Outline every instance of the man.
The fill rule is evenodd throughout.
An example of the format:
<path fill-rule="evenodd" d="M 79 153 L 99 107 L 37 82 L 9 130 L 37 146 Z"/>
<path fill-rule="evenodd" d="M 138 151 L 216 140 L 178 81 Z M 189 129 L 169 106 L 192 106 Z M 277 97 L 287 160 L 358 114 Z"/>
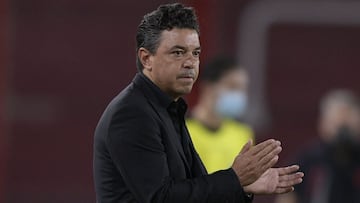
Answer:
<path fill-rule="evenodd" d="M 303 150 L 299 158 L 300 165 L 308 177 L 305 182 L 296 188 L 296 192 L 284 195 L 280 195 L 277 199 L 277 203 L 306 203 L 310 202 L 323 203 L 336 203 L 341 202 L 354 203 L 360 202 L 360 104 L 358 99 L 350 90 L 333 90 L 323 97 L 320 107 L 319 132 L 319 139 L 314 142 L 311 146 Z"/>
<path fill-rule="evenodd" d="M 242 147 L 250 140 L 254 140 L 253 132 L 249 126 L 236 120 L 245 113 L 247 102 L 247 96 L 248 76 L 246 70 L 242 68 L 232 59 L 225 57 L 216 57 L 207 64 L 200 74 L 199 99 L 193 110 L 190 118 L 186 122 L 192 140 L 196 149 L 208 172 L 212 173 L 216 171 L 229 168 Z"/>
<path fill-rule="evenodd" d="M 281 149 L 279 141 L 269 140 L 252 147 L 249 142 L 236 158 L 231 168 L 208 175 L 192 145 L 184 120 L 186 105 L 181 96 L 190 92 L 198 74 L 200 49 L 198 24 L 193 10 L 180 4 L 161 5 L 157 10 L 144 16 L 137 33 L 137 64 L 139 72 L 135 77 L 130 85 L 123 90 L 108 106 L 101 118 L 95 132 L 94 149 L 94 175 L 97 198 L 98 203 L 119 202 L 138 202 L 142 203 L 155 202 L 187 203 L 196 202 L 251 202 L 252 194 L 265 193 L 281 193 L 291 191 L 294 184 L 301 183 L 303 174 L 297 171 L 297 166 L 276 169 L 271 167 L 276 163 Z"/>

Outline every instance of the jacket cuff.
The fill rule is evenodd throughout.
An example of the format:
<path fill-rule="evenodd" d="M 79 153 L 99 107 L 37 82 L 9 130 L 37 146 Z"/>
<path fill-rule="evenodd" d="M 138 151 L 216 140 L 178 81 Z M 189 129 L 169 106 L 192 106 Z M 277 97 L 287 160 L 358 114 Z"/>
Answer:
<path fill-rule="evenodd" d="M 243 187 L 242 187 L 238 178 L 235 172 L 232 168 L 227 169 L 230 170 L 232 174 L 236 180 L 237 184 L 240 188 L 242 194 L 245 194 L 243 195 L 244 197 L 244 202 L 248 203 L 252 202 L 254 198 L 254 194 L 250 193 L 246 193 L 243 189 Z"/>
<path fill-rule="evenodd" d="M 234 194 L 229 196 L 231 196 L 238 200 L 242 200 L 240 202 L 248 203 L 252 202 L 253 198 L 252 194 L 249 195 L 245 193 L 240 183 L 236 174 L 232 168 L 228 168 L 230 169 L 222 170 L 218 171 L 210 175 L 213 180 L 218 183 L 222 183 L 223 184 L 219 184 L 215 187 L 219 187 L 214 191 L 221 191 L 225 193 L 231 193 Z M 230 202 L 234 202 L 232 201 L 230 200 Z"/>

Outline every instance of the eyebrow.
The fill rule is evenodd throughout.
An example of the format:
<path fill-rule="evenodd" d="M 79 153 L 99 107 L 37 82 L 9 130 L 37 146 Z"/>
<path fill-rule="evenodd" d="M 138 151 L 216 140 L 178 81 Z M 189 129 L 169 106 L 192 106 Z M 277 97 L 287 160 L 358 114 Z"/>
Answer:
<path fill-rule="evenodd" d="M 186 49 L 188 48 L 178 45 L 176 45 L 172 47 L 171 50 L 176 49 L 188 50 Z M 193 50 L 200 50 L 201 49 L 200 45 L 199 47 L 197 47 Z"/>

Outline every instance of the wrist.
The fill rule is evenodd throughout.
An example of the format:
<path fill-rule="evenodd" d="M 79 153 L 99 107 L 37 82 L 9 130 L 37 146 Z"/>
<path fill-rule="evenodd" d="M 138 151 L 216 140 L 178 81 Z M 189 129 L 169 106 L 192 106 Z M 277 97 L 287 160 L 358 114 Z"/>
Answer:
<path fill-rule="evenodd" d="M 246 185 L 248 186 L 243 186 L 243 189 L 246 194 L 254 194 L 255 193 L 252 187 L 250 186 L 252 185 Z"/>

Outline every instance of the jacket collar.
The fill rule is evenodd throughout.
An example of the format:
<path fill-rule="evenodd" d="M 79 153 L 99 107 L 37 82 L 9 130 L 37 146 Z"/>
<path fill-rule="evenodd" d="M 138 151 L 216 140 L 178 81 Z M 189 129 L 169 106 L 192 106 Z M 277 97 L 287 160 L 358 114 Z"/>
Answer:
<path fill-rule="evenodd" d="M 133 83 L 138 86 L 140 87 L 145 91 L 143 91 L 147 98 L 154 102 L 160 106 L 167 109 L 172 106 L 175 101 L 168 95 L 164 92 L 156 85 L 146 76 L 142 73 L 137 73 L 133 79 Z M 187 105 L 184 99 L 180 97 L 176 103 L 180 108 L 181 110 L 184 115 L 187 109 Z"/>
<path fill-rule="evenodd" d="M 169 124 L 172 123 L 170 116 L 166 116 L 169 112 L 169 107 L 175 102 L 171 98 L 158 87 L 149 79 L 144 75 L 138 72 L 133 80 L 134 85 L 140 88 L 143 93 L 153 107 L 158 110 L 157 113 L 162 121 Z M 173 133 L 170 133 L 167 135 L 171 137 L 171 141 L 176 148 L 181 157 L 186 168 L 187 173 L 191 175 L 191 169 L 190 164 L 187 160 L 183 150 L 184 150 L 178 135 Z M 164 127 L 170 132 L 174 132 L 176 131 L 173 125 L 165 125 Z M 185 112 L 187 107 L 185 102 L 181 97 L 177 102 L 185 104 Z"/>

